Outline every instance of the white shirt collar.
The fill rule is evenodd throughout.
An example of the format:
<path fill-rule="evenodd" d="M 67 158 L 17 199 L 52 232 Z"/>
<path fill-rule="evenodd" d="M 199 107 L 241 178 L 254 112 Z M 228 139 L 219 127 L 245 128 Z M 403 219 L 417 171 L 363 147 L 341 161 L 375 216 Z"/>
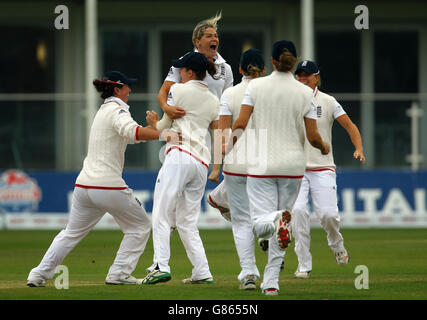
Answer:
<path fill-rule="evenodd" d="M 217 64 L 221 64 L 226 62 L 226 60 L 217 52 L 216 56 L 214 56 L 214 63 Z M 194 49 L 195 52 L 199 52 L 198 49 Z"/>
<path fill-rule="evenodd" d="M 319 91 L 318 87 L 316 86 L 314 90 L 313 91 L 313 96 L 316 97 Z"/>
<path fill-rule="evenodd" d="M 287 72 L 280 72 L 276 70 L 275 69 L 272 73 L 272 75 L 278 76 L 282 77 L 291 78 L 295 80 L 297 80 L 294 77 L 293 73 L 289 71 Z"/>
<path fill-rule="evenodd" d="M 206 81 L 200 80 L 190 80 L 186 83 L 192 83 L 200 85 L 207 87 L 208 87 L 208 83 Z"/>
<path fill-rule="evenodd" d="M 104 100 L 104 104 L 112 101 L 116 102 L 123 107 L 127 108 L 128 109 L 131 107 L 119 98 L 117 97 L 112 96 L 110 97 L 109 97 Z"/>

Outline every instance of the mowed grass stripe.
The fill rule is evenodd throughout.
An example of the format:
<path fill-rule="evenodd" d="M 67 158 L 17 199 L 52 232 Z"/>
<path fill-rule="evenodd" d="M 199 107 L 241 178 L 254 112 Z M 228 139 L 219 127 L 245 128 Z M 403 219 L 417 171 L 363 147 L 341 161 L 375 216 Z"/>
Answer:
<path fill-rule="evenodd" d="M 119 231 L 92 231 L 66 258 L 63 263 L 69 270 L 70 289 L 66 290 L 57 290 L 54 285 L 55 279 L 50 280 L 45 288 L 26 288 L 26 278 L 30 270 L 38 264 L 58 231 L 0 231 L 0 299 L 75 299 L 91 299 L 196 300 L 241 300 L 286 299 L 299 300 L 346 299 L 427 299 L 427 229 L 342 229 L 346 247 L 351 257 L 349 265 L 343 268 L 336 264 L 332 253 L 327 244 L 325 232 L 321 229 L 313 229 L 311 250 L 313 257 L 313 271 L 309 280 L 293 279 L 292 275 L 297 266 L 297 261 L 292 243 L 285 256 L 285 268 L 280 275 L 280 294 L 276 297 L 266 297 L 261 294 L 259 287 L 253 291 L 240 291 L 237 278 L 240 268 L 231 230 L 225 230 L 201 230 L 200 234 L 204 243 L 211 270 L 216 283 L 212 285 L 184 285 L 179 281 L 191 275 L 191 266 L 177 232 L 171 237 L 171 261 L 172 281 L 155 285 L 133 286 L 108 286 L 104 284 L 105 277 L 119 247 L 123 234 Z M 153 255 L 151 237 L 134 273 L 136 277 L 144 278 L 146 268 L 151 264 Z M 369 271 L 369 290 L 356 290 L 354 283 L 358 274 L 354 273 L 356 265 L 366 265 Z M 266 254 L 256 247 L 257 265 L 262 275 L 267 258 Z"/>

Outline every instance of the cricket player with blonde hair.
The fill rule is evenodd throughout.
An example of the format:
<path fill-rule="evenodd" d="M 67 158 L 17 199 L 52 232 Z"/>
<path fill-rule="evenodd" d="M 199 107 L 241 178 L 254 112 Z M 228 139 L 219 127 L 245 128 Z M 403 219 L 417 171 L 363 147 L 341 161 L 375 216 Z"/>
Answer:
<path fill-rule="evenodd" d="M 346 130 L 355 148 L 353 157 L 365 163 L 365 159 L 361 136 L 357 127 L 352 121 L 335 98 L 319 90 L 320 82 L 320 72 L 316 62 L 305 60 L 299 63 L 295 71 L 296 79 L 305 84 L 314 91 L 313 101 L 316 107 L 317 125 L 322 136 L 331 146 L 331 151 L 326 157 L 306 141 L 305 148 L 307 163 L 299 194 L 293 208 L 292 230 L 295 241 L 295 249 L 298 259 L 298 268 L 294 274 L 294 278 L 308 278 L 312 269 L 312 257 L 310 253 L 310 218 L 307 206 L 309 193 L 311 197 L 315 215 L 319 218 L 322 228 L 326 231 L 328 244 L 334 254 L 337 264 L 344 266 L 349 262 L 349 255 L 344 246 L 344 239 L 339 230 L 340 220 L 337 203 L 336 168 L 333 157 L 332 148 L 332 127 L 335 120 Z"/>
<path fill-rule="evenodd" d="M 225 90 L 233 86 L 233 75 L 231 67 L 222 56 L 218 52 L 219 45 L 218 26 L 218 22 L 222 17 L 221 11 L 214 16 L 199 22 L 193 30 L 192 37 L 192 42 L 194 46 L 194 51 L 202 53 L 209 61 L 213 62 L 217 71 L 213 74 L 206 73 L 206 77 L 203 79 L 208 85 L 209 89 L 219 100 Z M 171 119 L 176 119 L 185 115 L 185 110 L 180 106 L 170 106 L 167 102 L 168 96 L 170 89 L 173 84 L 181 82 L 181 78 L 179 68 L 172 66 L 159 91 L 158 96 L 158 101 L 161 108 Z M 207 196 L 208 203 L 213 207 L 218 209 L 225 218 L 230 221 L 230 217 L 226 192 L 223 182 L 220 185 Z M 218 125 L 219 115 L 214 123 L 213 129 L 216 129 Z"/>

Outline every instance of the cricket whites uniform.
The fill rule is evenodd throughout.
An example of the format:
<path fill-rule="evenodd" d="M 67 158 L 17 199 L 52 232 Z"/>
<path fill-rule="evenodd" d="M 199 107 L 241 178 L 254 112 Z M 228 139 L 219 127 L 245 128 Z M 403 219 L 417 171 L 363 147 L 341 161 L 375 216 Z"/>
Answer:
<path fill-rule="evenodd" d="M 233 76 L 231 67 L 221 55 L 217 52 L 217 56 L 214 62 L 218 72 L 214 75 L 215 79 L 208 73 L 206 71 L 206 76 L 204 80 L 207 84 L 210 92 L 211 91 L 219 100 L 225 89 L 233 86 Z M 170 69 L 168 74 L 164 81 L 169 81 L 177 83 L 181 83 L 181 79 L 179 71 L 181 69 L 172 66 Z M 195 52 L 199 52 L 196 49 Z"/>
<path fill-rule="evenodd" d="M 255 149 L 247 151 L 254 154 L 255 161 L 248 161 L 247 191 L 254 232 L 257 237 L 269 239 L 268 262 L 265 269 L 261 290 L 272 288 L 279 290 L 279 276 L 280 268 L 285 252 L 279 248 L 274 236 L 275 228 L 274 220 L 281 211 L 292 209 L 298 193 L 304 173 L 306 164 L 304 151 L 305 133 L 304 118 L 316 119 L 315 109 L 311 101 L 313 94 L 311 89 L 294 79 L 292 73 L 274 71 L 268 76 L 255 79 L 249 83 L 242 104 L 253 106 L 252 121 L 252 127 L 245 130 L 254 131 L 254 141 L 247 144 Z"/>
<path fill-rule="evenodd" d="M 209 90 L 219 99 L 220 99 L 224 91 L 228 88 L 233 87 L 233 75 L 231 67 L 219 53 L 217 53 L 217 56 L 214 62 L 216 66 L 218 72 L 214 75 L 214 79 L 208 72 L 204 80 L 208 85 Z M 228 201 L 226 192 L 225 187 L 222 181 L 209 195 L 214 202 L 221 206 L 228 207 Z M 166 77 L 165 81 L 171 81 L 177 83 L 181 82 L 181 78 L 179 72 L 179 68 L 174 67 L 172 66 L 167 77 Z M 220 119 L 218 114 L 215 120 Z M 198 52 L 197 48 L 194 52 Z"/>
<path fill-rule="evenodd" d="M 311 195 L 314 212 L 319 219 L 323 228 L 327 233 L 328 244 L 334 253 L 344 251 L 343 237 L 339 231 L 340 217 L 338 212 L 337 199 L 335 163 L 333 158 L 331 133 L 334 120 L 346 113 L 335 98 L 320 91 L 316 87 L 314 91 L 314 103 L 316 108 L 317 118 L 317 125 L 319 132 L 322 137 L 331 147 L 330 151 L 328 155 L 322 155 L 319 150 L 311 146 L 307 139 L 305 143 L 305 151 L 307 159 L 307 165 L 299 194 L 293 209 L 292 230 L 295 241 L 295 251 L 299 260 L 298 271 L 305 272 L 312 270 L 312 257 L 310 253 L 310 218 L 307 206 L 308 204 L 308 195 Z"/>
<path fill-rule="evenodd" d="M 61 264 L 66 255 L 79 243 L 107 212 L 112 215 L 124 233 L 124 236 L 114 262 L 108 271 L 107 279 L 118 279 L 132 274 L 140 257 L 144 250 L 149 237 L 151 225 L 150 219 L 141 204 L 134 196 L 131 189 L 127 186 L 122 177 L 124 162 L 124 155 L 127 145 L 139 142 L 137 138 L 137 133 L 140 127 L 133 119 L 129 111 L 129 106 L 120 99 L 115 97 L 111 97 L 106 99 L 97 112 L 91 128 L 88 147 L 88 152 L 81 171 L 76 180 L 69 218 L 66 228 L 59 233 L 55 238 L 38 266 L 32 269 L 28 278 L 38 278 L 49 279 L 53 278 L 56 267 Z"/>
<path fill-rule="evenodd" d="M 256 265 L 255 251 L 255 237 L 252 228 L 252 224 L 249 209 L 249 201 L 246 189 L 247 172 L 246 143 L 244 132 L 231 151 L 224 158 L 223 172 L 224 174 L 224 183 L 227 194 L 230 210 L 233 235 L 237 251 L 240 261 L 241 271 L 238 276 L 238 280 L 242 282 L 247 276 L 254 276 L 256 280 L 261 276 Z M 232 124 L 238 117 L 240 112 L 241 104 L 243 98 L 247 87 L 252 78 L 248 77 L 243 77 L 242 81 L 237 85 L 226 90 L 222 95 L 220 109 L 220 116 L 232 116 Z M 251 120 L 249 120 L 248 127 L 250 127 Z"/>
<path fill-rule="evenodd" d="M 171 229 L 176 227 L 187 253 L 189 259 L 193 266 L 192 279 L 199 280 L 212 277 L 203 245 L 197 226 L 200 209 L 207 178 L 208 168 L 211 158 L 210 150 L 206 145 L 205 138 L 210 124 L 219 115 L 219 99 L 209 91 L 207 83 L 203 81 L 191 80 L 185 83 L 174 83 L 169 93 L 168 104 L 182 107 L 187 112 L 184 117 L 171 121 L 165 113 L 161 121 L 156 125 L 160 131 L 171 125 L 171 129 L 181 133 L 183 144 L 175 145 L 167 143 L 165 151 L 165 160 L 158 174 L 154 192 L 154 200 L 152 216 L 153 239 L 154 253 L 153 265 L 146 270 L 150 272 L 157 268 L 161 271 L 170 273 L 169 261 L 170 257 L 170 243 Z"/>

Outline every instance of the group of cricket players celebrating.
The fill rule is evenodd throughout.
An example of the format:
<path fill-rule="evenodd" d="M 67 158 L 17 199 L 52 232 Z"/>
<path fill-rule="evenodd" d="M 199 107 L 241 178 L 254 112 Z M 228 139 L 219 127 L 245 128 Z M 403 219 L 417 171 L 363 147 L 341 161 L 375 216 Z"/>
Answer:
<path fill-rule="evenodd" d="M 270 58 L 273 72 L 266 76 L 266 62 L 260 49 L 251 48 L 241 54 L 239 68 L 242 79 L 235 86 L 231 67 L 218 52 L 219 42 L 216 24 L 221 18 L 221 13 L 198 23 L 193 31 L 192 40 L 195 48 L 174 61 L 158 93 L 158 102 L 163 112 L 161 119 L 155 111 L 146 111 L 146 127 L 138 124 L 132 117 L 127 103 L 132 84 L 138 81 L 118 71 L 109 71 L 92 83 L 104 100 L 93 121 L 88 142 L 88 152 L 76 181 L 67 227 L 56 236 L 39 265 L 31 270 L 27 280 L 28 287 L 44 287 L 68 253 L 76 246 L 107 212 L 112 215 L 125 235 L 105 280 L 106 284 L 147 285 L 170 281 L 172 277 L 170 265 L 170 239 L 174 230 L 178 232 L 193 268 L 191 276 L 182 280 L 182 284 L 215 284 L 197 225 L 207 179 L 219 184 L 205 199 L 230 222 L 241 269 L 237 277 L 241 290 L 255 290 L 261 277 L 256 263 L 255 252 L 257 242 L 268 256 L 260 288 L 263 295 L 278 295 L 280 273 L 288 245 L 294 240 L 298 263 L 294 278 L 307 279 L 311 273 L 309 196 L 311 197 L 313 210 L 327 234 L 327 240 L 338 265 L 348 265 L 349 258 L 340 229 L 340 217 L 337 204 L 336 175 L 331 142 L 332 125 L 335 119 L 347 132 L 355 149 L 353 157 L 365 163 L 362 140 L 358 129 L 335 98 L 320 91 L 320 72 L 316 62 L 308 60 L 299 61 L 293 41 L 281 40 L 273 44 Z M 155 183 L 152 215 L 151 219 L 122 177 L 125 151 L 128 144 L 157 139 L 165 141 L 165 157 Z M 138 279 L 132 275 L 149 239 L 151 230 L 155 257 L 144 278 Z"/>

